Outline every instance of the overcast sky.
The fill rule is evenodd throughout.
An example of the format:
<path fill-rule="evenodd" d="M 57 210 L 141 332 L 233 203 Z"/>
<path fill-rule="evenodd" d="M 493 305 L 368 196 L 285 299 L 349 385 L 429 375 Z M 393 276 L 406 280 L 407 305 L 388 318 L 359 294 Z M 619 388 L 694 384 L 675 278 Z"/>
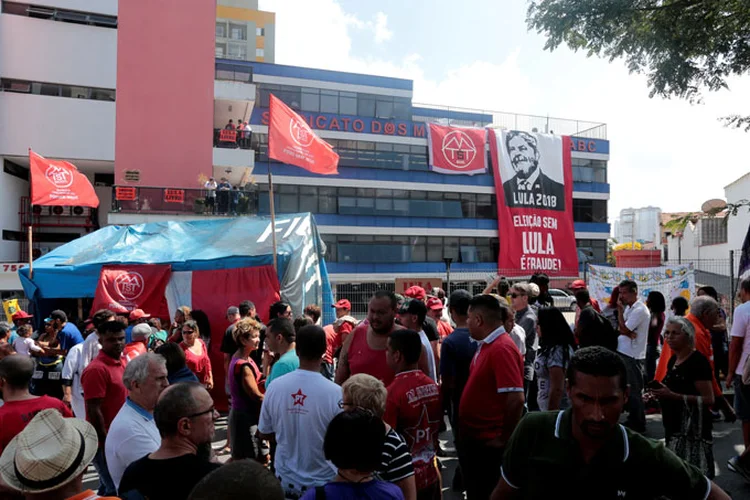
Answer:
<path fill-rule="evenodd" d="M 645 75 L 630 75 L 621 60 L 610 62 L 560 48 L 551 53 L 543 50 L 544 36 L 527 32 L 525 21 L 527 3 L 523 0 L 466 0 L 462 2 L 443 0 L 380 0 L 374 3 L 355 0 L 260 0 L 260 9 L 276 12 L 276 63 L 414 79 L 414 102 L 606 122 L 611 146 L 608 179 L 611 185 L 609 220 L 612 224 L 622 208 L 654 205 L 665 211 L 696 211 L 707 198 L 724 198 L 723 187 L 750 171 L 750 133 L 724 128 L 717 118 L 733 112 L 750 114 L 750 77 L 730 81 L 730 90 L 704 95 L 704 104 L 693 105 L 676 99 L 649 98 Z"/>

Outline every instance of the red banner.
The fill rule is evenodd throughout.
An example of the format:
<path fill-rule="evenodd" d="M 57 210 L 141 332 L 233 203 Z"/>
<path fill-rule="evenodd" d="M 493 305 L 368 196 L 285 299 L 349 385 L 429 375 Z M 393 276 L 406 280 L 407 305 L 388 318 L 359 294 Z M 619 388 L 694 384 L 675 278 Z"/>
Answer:
<path fill-rule="evenodd" d="M 31 178 L 31 205 L 60 206 L 82 206 L 94 208 L 99 207 L 99 200 L 89 180 L 71 163 L 59 160 L 49 160 L 29 150 L 29 154 Z"/>
<path fill-rule="evenodd" d="M 237 131 L 230 129 L 221 129 L 219 139 L 222 142 L 236 142 L 237 136 Z"/>
<path fill-rule="evenodd" d="M 486 161 L 485 144 L 486 130 L 478 128 L 463 128 L 437 125 L 430 123 L 428 129 L 429 163 L 431 170 L 445 174 L 459 174 L 470 175 L 486 173 L 487 169 Z"/>
<path fill-rule="evenodd" d="M 529 275 L 535 272 L 544 272 L 551 276 L 578 276 L 578 259 L 573 218 L 571 148 L 571 137 L 514 131 L 490 129 L 490 148 L 493 166 L 498 211 L 499 257 L 498 267 L 507 275 Z"/>
<path fill-rule="evenodd" d="M 339 155 L 335 153 L 330 145 L 318 137 L 301 117 L 274 95 L 270 95 L 270 119 L 268 137 L 268 156 L 283 163 L 294 165 L 312 172 L 325 175 L 338 174 Z"/>
<path fill-rule="evenodd" d="M 136 200 L 137 196 L 136 189 L 135 187 L 128 187 L 118 186 L 115 190 L 115 199 L 119 201 L 132 201 Z"/>
<path fill-rule="evenodd" d="M 180 189 L 165 189 L 164 194 L 164 201 L 168 203 L 184 203 L 184 199 L 185 191 Z"/>
<path fill-rule="evenodd" d="M 165 291 L 171 275 L 171 266 L 151 264 L 137 265 L 124 265 L 102 266 L 99 281 L 92 306 L 92 311 L 103 309 L 109 309 L 118 313 L 126 313 L 137 308 L 143 309 L 146 313 L 159 318 L 170 318 L 169 312 L 165 295 Z"/>

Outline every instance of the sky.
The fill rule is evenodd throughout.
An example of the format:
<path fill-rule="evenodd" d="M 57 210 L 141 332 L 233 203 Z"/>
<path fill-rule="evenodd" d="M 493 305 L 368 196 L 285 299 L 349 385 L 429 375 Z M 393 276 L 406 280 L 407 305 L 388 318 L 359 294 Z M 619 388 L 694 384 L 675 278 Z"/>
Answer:
<path fill-rule="evenodd" d="M 724 198 L 724 187 L 750 171 L 750 133 L 724 127 L 718 118 L 733 113 L 750 114 L 750 76 L 730 79 L 729 90 L 704 94 L 701 105 L 675 99 L 650 98 L 645 75 L 630 74 L 622 60 L 611 61 L 574 52 L 563 45 L 553 52 L 544 51 L 545 36 L 526 31 L 526 0 L 397 0 L 260 0 L 260 9 L 276 12 L 276 63 L 411 79 L 415 82 L 413 102 L 565 118 L 606 123 L 610 149 L 608 180 L 611 186 L 608 221 L 612 224 L 622 208 L 656 206 L 665 211 L 697 211 L 708 198 Z"/>

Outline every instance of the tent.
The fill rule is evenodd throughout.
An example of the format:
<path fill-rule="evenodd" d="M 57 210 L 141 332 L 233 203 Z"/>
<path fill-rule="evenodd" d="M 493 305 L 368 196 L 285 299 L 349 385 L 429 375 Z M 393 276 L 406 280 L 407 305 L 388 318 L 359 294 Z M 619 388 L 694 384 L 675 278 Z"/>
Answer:
<path fill-rule="evenodd" d="M 225 316 L 226 308 L 247 299 L 255 302 L 262 320 L 268 321 L 267 305 L 280 297 L 291 304 L 295 316 L 300 315 L 307 304 L 320 304 L 330 321 L 332 297 L 323 255 L 325 250 L 312 214 L 285 214 L 276 220 L 278 272 L 273 274 L 273 249 L 270 217 L 245 217 L 190 221 L 170 221 L 127 226 L 108 226 L 64 245 L 34 261 L 32 278 L 27 267 L 18 272 L 27 297 L 36 305 L 36 311 L 49 309 L 49 300 L 68 298 L 94 298 L 103 266 L 151 265 L 170 266 L 170 279 L 165 291 L 170 317 L 181 304 L 204 310 L 211 323 L 210 353 L 215 377 L 223 376 L 223 359 L 219 350 L 223 333 L 228 324 Z M 222 393 L 224 384 L 217 383 Z"/>

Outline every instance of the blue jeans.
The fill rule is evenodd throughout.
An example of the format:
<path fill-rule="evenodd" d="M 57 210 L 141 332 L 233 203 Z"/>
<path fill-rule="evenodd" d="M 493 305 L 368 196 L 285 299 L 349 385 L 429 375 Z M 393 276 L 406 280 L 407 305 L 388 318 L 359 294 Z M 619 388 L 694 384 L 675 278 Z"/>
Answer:
<path fill-rule="evenodd" d="M 93 464 L 99 476 L 99 487 L 97 493 L 100 496 L 116 496 L 117 492 L 113 481 L 108 470 L 106 459 L 103 447 L 100 447 L 97 452 L 93 460 Z"/>

